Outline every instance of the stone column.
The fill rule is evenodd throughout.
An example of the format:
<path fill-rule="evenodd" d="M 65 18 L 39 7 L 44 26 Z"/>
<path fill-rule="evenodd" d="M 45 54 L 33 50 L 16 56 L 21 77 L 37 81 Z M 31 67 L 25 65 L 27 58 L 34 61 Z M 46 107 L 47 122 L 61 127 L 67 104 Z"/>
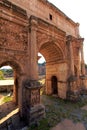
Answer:
<path fill-rule="evenodd" d="M 79 39 L 80 35 L 79 30 L 79 25 L 81 24 L 77 23 L 76 24 L 76 35 Z"/>
<path fill-rule="evenodd" d="M 29 43 L 28 41 L 29 46 L 28 50 L 29 58 L 29 77 L 27 77 L 24 79 L 23 80 L 23 99 L 24 97 L 23 102 L 23 116 L 26 121 L 26 124 L 27 122 L 29 126 L 30 125 L 38 121 L 45 116 L 45 107 L 41 104 L 40 99 L 40 93 L 41 85 L 38 81 L 38 65 L 37 60 L 38 56 L 37 43 L 37 22 L 36 17 L 32 16 L 31 17 L 29 22 L 29 32 L 28 36 L 29 40 L 28 38 Z"/>
<path fill-rule="evenodd" d="M 85 75 L 85 68 L 84 57 L 83 48 L 83 44 L 82 42 L 81 49 L 81 74 L 84 75 Z"/>
<path fill-rule="evenodd" d="M 34 19 L 32 19 L 30 25 L 30 35 L 29 33 L 30 37 L 29 49 L 30 55 L 30 60 L 29 58 L 30 62 L 30 79 L 33 80 L 37 80 L 38 78 L 38 68 L 37 57 L 38 53 L 37 48 L 37 21 Z"/>
<path fill-rule="evenodd" d="M 68 35 L 70 36 L 67 36 L 67 42 L 69 53 L 68 52 L 69 56 L 69 68 L 70 66 L 69 71 L 70 71 L 69 74 L 73 76 L 74 76 L 74 62 L 73 53 L 72 40 L 72 36 Z"/>
<path fill-rule="evenodd" d="M 14 80 L 13 93 L 13 100 L 18 106 L 18 81 L 17 74 L 14 70 Z"/>

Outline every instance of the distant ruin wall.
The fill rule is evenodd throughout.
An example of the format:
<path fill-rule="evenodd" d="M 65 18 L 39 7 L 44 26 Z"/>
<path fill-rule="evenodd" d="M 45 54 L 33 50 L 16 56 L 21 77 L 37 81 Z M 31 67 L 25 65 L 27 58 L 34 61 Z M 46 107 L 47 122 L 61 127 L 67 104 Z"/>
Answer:
<path fill-rule="evenodd" d="M 13 91 L 13 85 L 4 85 L 0 86 L 0 92 L 8 92 Z"/>

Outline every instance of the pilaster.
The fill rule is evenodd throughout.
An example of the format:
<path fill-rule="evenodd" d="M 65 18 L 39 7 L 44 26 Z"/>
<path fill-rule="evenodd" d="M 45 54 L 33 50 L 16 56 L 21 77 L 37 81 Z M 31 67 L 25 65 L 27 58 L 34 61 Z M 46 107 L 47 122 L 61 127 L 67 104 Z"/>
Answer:
<path fill-rule="evenodd" d="M 70 36 L 67 36 L 67 42 L 66 42 L 68 46 L 68 49 L 69 53 L 68 51 L 69 56 L 68 54 L 69 58 L 69 75 L 75 76 L 74 75 L 74 60 L 73 53 L 72 40 L 72 36 L 68 35 Z"/>
<path fill-rule="evenodd" d="M 84 75 L 85 75 L 85 66 L 84 59 L 83 46 L 83 42 L 81 45 L 81 74 Z"/>
<path fill-rule="evenodd" d="M 30 58 L 29 56 L 30 64 L 30 79 L 33 80 L 37 80 L 38 78 L 38 68 L 37 57 L 38 53 L 37 48 L 37 27 L 38 25 L 36 20 L 35 19 L 31 19 L 30 21 L 29 32 L 30 37 L 29 35 L 30 38 L 29 41 L 29 46 Z"/>

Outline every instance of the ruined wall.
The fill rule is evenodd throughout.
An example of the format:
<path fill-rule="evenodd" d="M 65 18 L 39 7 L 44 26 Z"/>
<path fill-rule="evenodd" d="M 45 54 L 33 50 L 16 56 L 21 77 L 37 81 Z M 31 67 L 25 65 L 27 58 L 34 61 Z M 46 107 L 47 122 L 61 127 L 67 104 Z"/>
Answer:
<path fill-rule="evenodd" d="M 5 65 L 6 62 L 6 66 L 8 64 L 12 65 L 12 67 L 16 68 L 16 64 L 14 63 L 17 63 L 20 67 L 21 65 L 22 70 L 26 71 L 27 73 L 27 66 L 25 69 L 25 61 L 27 60 L 27 56 L 24 55 L 27 55 L 28 39 L 28 35 L 27 20 L 27 16 L 25 11 L 14 5 L 8 2 L 5 5 L 1 3 L 0 4 L 0 55 L 1 59 L 0 62 L 0 66 Z M 11 7 L 11 11 L 10 9 Z"/>
<path fill-rule="evenodd" d="M 3 85 L 1 86 L 0 84 L 0 92 L 9 92 L 13 91 L 13 85 Z"/>
<path fill-rule="evenodd" d="M 2 0 L 4 1 L 0 1 L 0 67 L 7 65 L 11 66 L 15 72 L 14 82 L 14 98 L 15 103 L 17 103 L 19 107 L 21 115 L 23 114 L 23 110 L 22 103 L 23 101 L 22 96 L 22 92 L 23 82 L 24 78 L 28 76 L 29 71 L 27 71 L 29 67 L 26 63 L 28 64 L 29 58 L 27 53 L 28 45 L 28 21 L 26 11 L 9 2 Z"/>

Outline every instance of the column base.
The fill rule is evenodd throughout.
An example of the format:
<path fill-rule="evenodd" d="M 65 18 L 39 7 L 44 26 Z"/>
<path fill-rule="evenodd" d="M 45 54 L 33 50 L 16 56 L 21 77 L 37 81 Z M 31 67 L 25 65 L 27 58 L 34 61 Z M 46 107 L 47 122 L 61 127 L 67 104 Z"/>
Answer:
<path fill-rule="evenodd" d="M 39 82 L 38 84 L 38 81 L 34 80 L 26 80 L 24 83 L 24 93 L 23 108 L 23 117 L 25 120 L 27 124 L 27 125 L 31 126 L 30 125 L 34 124 L 40 120 L 41 119 L 45 117 L 45 106 L 43 106 L 40 102 L 40 91 L 41 87 Z"/>
<path fill-rule="evenodd" d="M 38 104 L 40 105 L 37 105 L 29 109 L 28 107 L 26 112 L 27 114 L 27 120 L 26 120 L 28 125 L 30 126 L 31 125 L 36 123 L 41 120 L 41 119 L 45 117 L 45 108 L 42 104 Z"/>

